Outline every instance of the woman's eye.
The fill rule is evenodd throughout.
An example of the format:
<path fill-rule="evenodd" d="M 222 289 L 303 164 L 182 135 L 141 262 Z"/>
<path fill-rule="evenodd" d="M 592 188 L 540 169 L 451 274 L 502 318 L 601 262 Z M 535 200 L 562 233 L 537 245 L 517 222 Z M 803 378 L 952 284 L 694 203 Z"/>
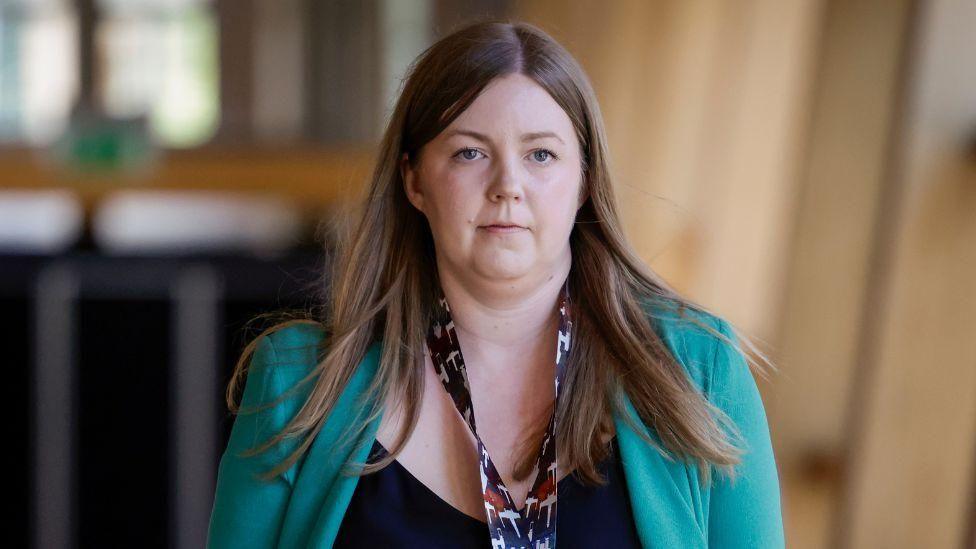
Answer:
<path fill-rule="evenodd" d="M 454 157 L 460 157 L 465 160 L 475 160 L 480 152 L 476 149 L 468 148 L 464 148 L 455 153 Z"/>
<path fill-rule="evenodd" d="M 533 152 L 532 154 L 535 160 L 539 161 L 541 163 L 548 163 L 552 159 L 556 159 L 557 157 L 553 152 L 547 149 L 540 149 Z"/>
<path fill-rule="evenodd" d="M 558 159 L 557 155 L 550 150 L 546 149 L 540 149 L 530 153 L 534 160 L 542 164 L 546 164 L 551 163 L 552 160 Z M 454 157 L 466 161 L 472 161 L 478 159 L 478 155 L 483 154 L 478 149 L 468 148 L 462 148 L 454 154 Z"/>

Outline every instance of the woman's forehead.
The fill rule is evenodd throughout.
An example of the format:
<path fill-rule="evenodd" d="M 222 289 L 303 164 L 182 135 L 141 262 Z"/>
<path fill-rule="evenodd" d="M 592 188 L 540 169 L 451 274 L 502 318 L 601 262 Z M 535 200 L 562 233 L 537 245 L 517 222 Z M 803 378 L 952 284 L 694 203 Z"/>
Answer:
<path fill-rule="evenodd" d="M 475 138 L 503 139 L 507 141 L 518 142 L 543 139 L 550 139 L 567 143 L 573 138 L 575 132 L 571 119 L 547 91 L 532 79 L 522 74 L 515 73 L 494 79 L 472 103 L 453 120 L 438 137 L 442 139 L 449 139 L 460 135 Z"/>

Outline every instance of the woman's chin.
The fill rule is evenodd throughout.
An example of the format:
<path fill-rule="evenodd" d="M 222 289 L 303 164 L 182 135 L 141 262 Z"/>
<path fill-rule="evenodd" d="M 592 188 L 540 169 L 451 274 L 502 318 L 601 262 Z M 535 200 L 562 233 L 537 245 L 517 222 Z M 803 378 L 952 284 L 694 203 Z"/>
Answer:
<path fill-rule="evenodd" d="M 518 279 L 529 274 L 531 270 L 530 266 L 521 262 L 494 262 L 478 266 L 478 271 L 483 277 L 493 279 Z"/>

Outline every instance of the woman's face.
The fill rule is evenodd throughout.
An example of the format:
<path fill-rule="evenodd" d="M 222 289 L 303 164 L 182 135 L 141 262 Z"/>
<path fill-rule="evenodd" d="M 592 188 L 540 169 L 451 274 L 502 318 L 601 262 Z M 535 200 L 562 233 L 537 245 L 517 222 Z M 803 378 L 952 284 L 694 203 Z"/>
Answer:
<path fill-rule="evenodd" d="M 512 74 L 493 80 L 474 102 L 434 139 L 421 148 L 419 164 L 414 171 L 403 157 L 401 165 L 405 191 L 411 203 L 426 216 L 432 231 L 439 268 L 449 268 L 462 277 L 473 276 L 486 279 L 546 278 L 571 261 L 569 239 L 577 211 L 582 204 L 580 193 L 582 183 L 581 152 L 570 118 L 543 88 L 524 75 Z"/>

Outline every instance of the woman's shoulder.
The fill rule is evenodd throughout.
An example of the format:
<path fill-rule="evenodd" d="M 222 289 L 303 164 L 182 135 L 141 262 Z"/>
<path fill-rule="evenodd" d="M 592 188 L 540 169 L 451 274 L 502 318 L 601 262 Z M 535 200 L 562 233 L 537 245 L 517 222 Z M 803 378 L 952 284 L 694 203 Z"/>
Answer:
<path fill-rule="evenodd" d="M 266 397 L 262 399 L 265 403 L 284 404 L 286 413 L 292 413 L 308 396 L 315 383 L 314 373 L 326 354 L 326 329 L 322 324 L 309 320 L 301 320 L 278 326 L 259 336 L 248 372 L 247 388 Z M 360 380 L 371 377 L 375 372 L 380 346 L 374 342 L 367 350 L 356 370 L 353 380 Z M 352 391 L 361 390 L 362 383 L 358 381 Z"/>
<path fill-rule="evenodd" d="M 308 367 L 317 360 L 319 351 L 324 340 L 325 332 L 323 326 L 319 323 L 310 320 L 304 321 L 292 322 L 275 329 L 262 337 L 273 354 L 274 366 L 285 367 Z"/>
<path fill-rule="evenodd" d="M 260 336 L 256 345 L 254 358 L 251 365 L 252 371 L 256 368 L 265 368 L 278 370 L 280 374 L 293 375 L 310 371 L 317 363 L 324 343 L 325 331 L 321 324 L 311 320 L 289 322 L 272 328 Z"/>
<path fill-rule="evenodd" d="M 740 376 L 750 372 L 736 336 L 729 321 L 716 314 L 671 298 L 661 297 L 644 302 L 643 306 L 652 327 L 671 352 L 675 359 L 682 365 L 697 388 L 706 394 L 711 393 L 715 385 L 730 376 Z"/>
<path fill-rule="evenodd" d="M 310 321 L 300 321 L 276 327 L 258 336 L 248 368 L 244 391 L 241 403 L 242 408 L 269 406 L 279 412 L 292 412 L 299 407 L 304 396 L 311 384 L 299 385 L 312 371 L 318 363 L 325 333 L 321 325 Z M 303 391 L 290 392 L 295 389 L 305 389 Z"/>

